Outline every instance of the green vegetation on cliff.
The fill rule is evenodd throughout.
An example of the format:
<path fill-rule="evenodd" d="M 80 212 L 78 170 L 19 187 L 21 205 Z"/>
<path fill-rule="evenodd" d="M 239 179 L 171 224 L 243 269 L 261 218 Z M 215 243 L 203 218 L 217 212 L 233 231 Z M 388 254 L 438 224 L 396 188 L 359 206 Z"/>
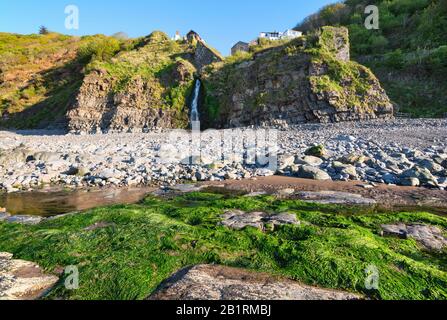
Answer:
<path fill-rule="evenodd" d="M 50 293 L 49 298 L 86 299 L 142 299 L 148 296 L 160 283 L 182 267 L 205 263 L 213 263 L 250 269 L 288 277 L 308 284 L 357 292 L 373 299 L 447 299 L 447 263 L 444 252 L 438 253 L 426 251 L 414 240 L 379 236 L 380 225 L 390 223 L 422 223 L 447 228 L 447 218 L 425 213 L 378 213 L 368 209 L 312 204 L 291 200 L 279 200 L 271 196 L 261 196 L 253 198 L 229 196 L 207 192 L 186 194 L 170 200 L 151 197 L 136 205 L 121 205 L 91 210 L 85 213 L 77 214 L 46 221 L 37 226 L 27 226 L 0 222 L 0 251 L 12 252 L 15 257 L 36 262 L 48 271 L 55 271 L 70 265 L 79 266 L 80 286 L 78 290 L 65 290 L 61 280 L 58 287 Z M 239 209 L 250 212 L 261 211 L 272 213 L 286 212 L 295 214 L 302 224 L 294 226 L 287 225 L 263 232 L 254 228 L 236 231 L 218 225 L 222 213 L 229 209 Z M 380 274 L 378 290 L 368 290 L 365 286 L 366 275 L 365 270 L 370 264 L 378 268 Z"/>
<path fill-rule="evenodd" d="M 372 2 L 363 0 L 347 0 L 323 8 L 317 13 L 310 16 L 297 26 L 297 29 L 309 32 L 326 25 L 339 26 L 347 26 L 350 32 L 352 54 L 354 59 L 371 68 L 381 81 L 390 97 L 396 104 L 401 112 L 406 112 L 415 116 L 438 117 L 447 112 L 447 47 L 447 0 L 380 0 Z M 379 30 L 369 30 L 365 28 L 364 23 L 367 16 L 364 12 L 366 5 L 375 4 L 379 9 Z"/>
<path fill-rule="evenodd" d="M 118 94 L 134 90 L 142 90 L 135 93 L 149 98 L 141 100 L 137 108 L 167 109 L 176 111 L 175 120 L 179 128 L 187 126 L 188 120 L 187 102 L 193 87 L 194 76 L 197 71 L 195 64 L 195 45 L 187 41 L 173 41 L 163 32 L 155 31 L 145 38 L 131 39 L 124 37 L 109 37 L 101 35 L 78 37 L 74 37 L 53 33 L 38 35 L 20 35 L 0 33 L 0 127 L 29 128 L 66 125 L 66 115 L 68 107 L 72 105 L 86 76 L 96 70 L 106 77 L 102 80 L 112 82 L 112 94 Z"/>
<path fill-rule="evenodd" d="M 386 94 L 380 87 L 378 80 L 370 70 L 356 62 L 350 61 L 349 46 L 349 34 L 346 28 L 323 27 L 319 30 L 297 39 L 286 41 L 261 41 L 248 52 L 239 52 L 222 62 L 213 64 L 206 69 L 203 75 L 205 94 L 203 99 L 205 120 L 209 126 L 222 125 L 226 118 L 231 118 L 241 110 L 255 114 L 259 111 L 267 108 L 278 109 L 289 108 L 289 112 L 285 112 L 285 117 L 292 112 L 309 113 L 309 122 L 313 119 L 312 110 L 316 110 L 320 107 L 307 101 L 317 95 L 316 99 L 328 103 L 328 108 L 333 108 L 336 112 L 349 112 L 361 114 L 373 114 L 378 107 L 388 108 Z M 291 111 L 290 105 L 295 105 Z"/>
<path fill-rule="evenodd" d="M 310 81 L 313 88 L 318 94 L 330 94 L 335 106 L 341 110 L 347 110 L 355 108 L 361 111 L 372 111 L 369 102 L 365 97 L 369 91 L 373 88 L 376 78 L 369 69 L 353 61 L 344 61 L 337 56 L 340 49 L 336 45 L 336 38 L 343 39 L 344 45 L 349 48 L 349 36 L 347 30 L 330 27 L 323 27 L 320 33 L 319 40 L 314 46 L 306 51 L 312 54 L 313 57 L 312 62 L 321 69 L 327 68 L 327 74 L 314 76 L 310 76 Z"/>
<path fill-rule="evenodd" d="M 21 35 L 0 33 L 0 126 L 5 125 L 17 128 L 31 128 L 46 125 L 57 125 L 59 121 L 63 121 L 69 103 L 81 85 L 84 74 L 83 67 L 92 60 L 107 60 L 126 47 L 126 41 L 121 41 L 101 35 L 80 37 L 74 37 L 53 33 L 38 35 Z"/>

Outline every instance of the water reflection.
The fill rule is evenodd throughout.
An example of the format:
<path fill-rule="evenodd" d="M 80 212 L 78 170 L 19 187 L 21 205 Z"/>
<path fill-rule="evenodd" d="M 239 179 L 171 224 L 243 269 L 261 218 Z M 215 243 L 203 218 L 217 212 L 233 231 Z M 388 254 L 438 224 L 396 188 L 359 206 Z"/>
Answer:
<path fill-rule="evenodd" d="M 91 190 L 63 191 L 27 192 L 22 193 L 0 194 L 0 207 L 6 208 L 7 212 L 13 215 L 35 215 L 47 217 L 77 211 L 82 211 L 97 207 L 116 204 L 126 204 L 135 203 L 144 198 L 146 194 L 153 190 L 149 188 L 124 188 L 120 189 Z"/>

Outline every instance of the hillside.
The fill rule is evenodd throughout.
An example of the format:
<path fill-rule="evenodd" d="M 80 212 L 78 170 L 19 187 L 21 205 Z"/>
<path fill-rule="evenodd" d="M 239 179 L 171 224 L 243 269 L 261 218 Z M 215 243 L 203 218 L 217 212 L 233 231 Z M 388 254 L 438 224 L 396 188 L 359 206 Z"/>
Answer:
<path fill-rule="evenodd" d="M 203 80 L 200 103 L 201 119 L 205 127 L 232 127 L 258 125 L 292 124 L 307 122 L 339 122 L 392 117 L 393 107 L 377 79 L 369 69 L 350 60 L 349 36 L 347 28 L 324 27 L 320 34 L 315 33 L 292 41 L 262 42 L 252 48 L 252 52 L 225 59 L 194 32 L 189 33 L 187 39 L 175 41 L 162 32 L 156 31 L 144 38 L 125 40 L 100 35 L 78 38 L 55 34 L 22 36 L 3 34 L 0 59 L 2 68 L 1 100 L 2 120 L 0 126 L 12 128 L 63 128 L 76 133 L 145 131 L 155 128 L 187 128 L 189 124 L 189 106 L 195 78 Z"/>
<path fill-rule="evenodd" d="M 378 77 L 392 100 L 398 107 L 401 112 L 409 113 L 413 116 L 434 117 L 440 117 L 447 113 L 447 50 L 447 0 L 377 0 L 373 2 L 379 7 L 380 20 L 379 30 L 367 30 L 364 26 L 364 21 L 366 17 L 364 13 L 365 6 L 370 5 L 372 1 L 358 0 L 347 0 L 323 8 L 317 13 L 309 17 L 297 25 L 296 29 L 308 32 L 314 31 L 325 25 L 345 26 L 349 29 L 351 37 L 351 47 L 353 59 L 371 68 Z"/>
<path fill-rule="evenodd" d="M 154 128 L 186 128 L 189 124 L 189 102 L 196 74 L 206 65 L 222 60 L 221 56 L 202 41 L 198 35 L 192 35 L 188 40 L 174 41 L 169 39 L 167 35 L 162 32 L 157 31 L 142 40 L 135 49 L 127 52 L 121 52 L 108 61 L 94 61 L 88 65 L 88 74 L 84 80 L 74 103 L 68 113 L 68 129 L 73 132 L 123 131 L 146 130 Z"/>
<path fill-rule="evenodd" d="M 51 126 L 63 126 L 65 115 L 70 101 L 81 84 L 84 74 L 84 67 L 93 59 L 107 59 L 126 47 L 130 40 L 122 41 L 101 35 L 81 37 L 74 37 L 53 33 L 45 35 L 21 35 L 0 33 L 0 126 L 5 126 L 19 128 L 29 128 Z"/>

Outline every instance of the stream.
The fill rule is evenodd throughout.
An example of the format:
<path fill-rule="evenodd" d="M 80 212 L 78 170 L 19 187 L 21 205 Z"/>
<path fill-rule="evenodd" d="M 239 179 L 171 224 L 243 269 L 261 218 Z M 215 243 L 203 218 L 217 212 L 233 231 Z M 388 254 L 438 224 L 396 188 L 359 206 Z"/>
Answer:
<path fill-rule="evenodd" d="M 146 195 L 154 190 L 153 188 L 122 188 L 120 189 L 104 189 L 86 190 L 66 191 L 58 190 L 54 191 L 52 190 L 36 192 L 27 192 L 4 194 L 0 194 L 0 208 L 5 208 L 8 213 L 12 215 L 20 215 L 49 217 L 78 211 L 82 211 L 98 207 L 119 204 L 131 204 L 136 203 L 143 199 Z"/>

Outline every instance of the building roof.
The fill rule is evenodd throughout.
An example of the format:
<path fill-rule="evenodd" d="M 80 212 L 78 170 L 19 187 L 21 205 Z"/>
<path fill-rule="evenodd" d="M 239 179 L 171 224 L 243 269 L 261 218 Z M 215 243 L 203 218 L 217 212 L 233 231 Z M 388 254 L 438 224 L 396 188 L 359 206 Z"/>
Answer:
<path fill-rule="evenodd" d="M 238 45 L 248 45 L 250 44 L 242 41 L 240 41 L 236 43 L 233 47 L 234 47 Z"/>

